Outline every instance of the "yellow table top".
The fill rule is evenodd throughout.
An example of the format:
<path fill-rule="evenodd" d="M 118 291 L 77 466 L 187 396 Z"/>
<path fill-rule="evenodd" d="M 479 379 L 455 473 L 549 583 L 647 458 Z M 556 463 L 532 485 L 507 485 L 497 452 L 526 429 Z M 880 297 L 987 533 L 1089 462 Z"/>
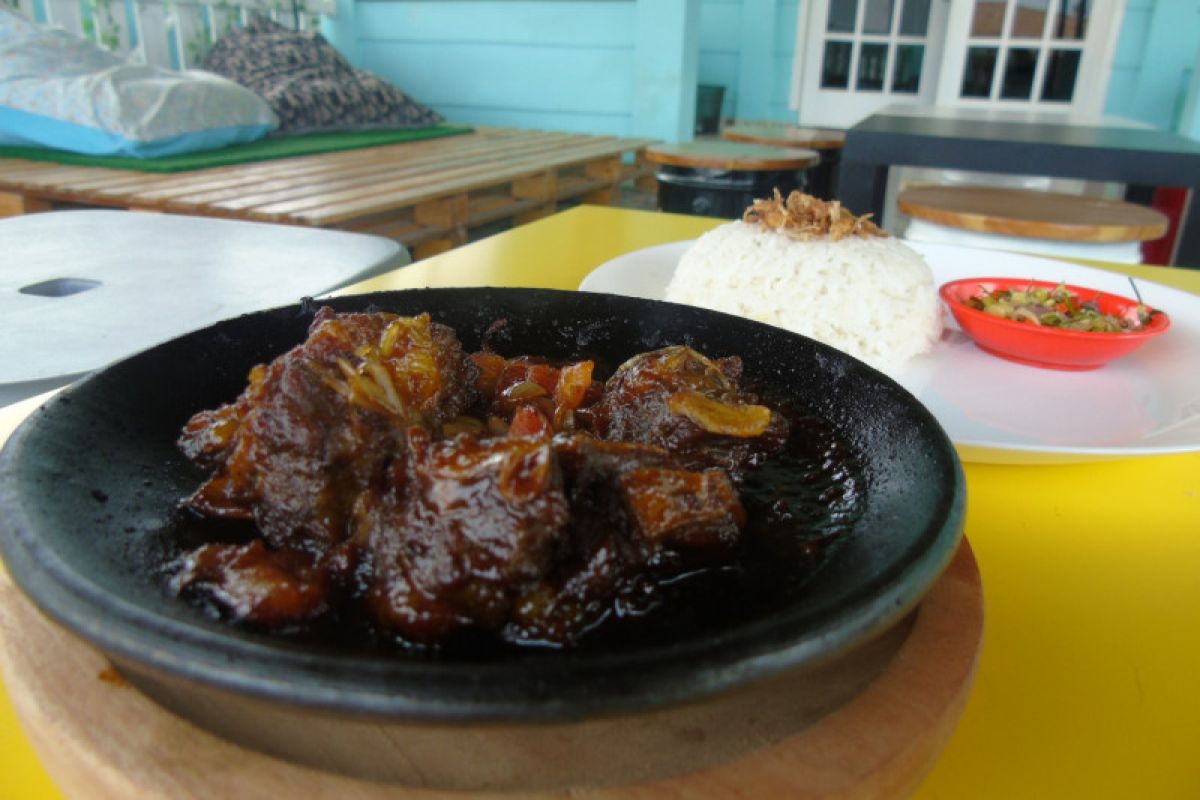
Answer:
<path fill-rule="evenodd" d="M 1200 453 L 1069 465 L 964 464 L 969 493 L 966 529 L 982 571 L 987 616 L 984 647 L 977 681 L 963 719 L 945 753 L 916 796 L 924 800 L 970 798 L 1200 798 L 1200 760 L 1196 756 L 1196 720 L 1200 718 L 1200 685 L 1195 666 L 1200 656 Z M 454 285 L 530 286 L 573 289 L 588 272 L 610 258 L 645 246 L 694 237 L 721 220 L 582 206 L 353 286 L 346 292 Z M 3 696 L 0 692 L 0 798 L 58 798 Z M 1200 271 L 1095 264 L 1200 294 Z M 0 413 L 0 439 L 34 404 Z"/>

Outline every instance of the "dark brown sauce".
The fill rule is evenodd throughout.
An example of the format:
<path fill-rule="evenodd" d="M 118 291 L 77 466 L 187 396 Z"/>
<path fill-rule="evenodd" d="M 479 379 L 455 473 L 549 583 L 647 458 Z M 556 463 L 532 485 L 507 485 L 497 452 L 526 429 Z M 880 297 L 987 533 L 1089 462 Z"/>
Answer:
<path fill-rule="evenodd" d="M 168 589 L 226 623 L 311 648 L 358 654 L 418 654 L 465 661 L 526 656 L 540 651 L 617 652 L 700 638 L 772 616 L 779 608 L 802 609 L 809 582 L 862 507 L 866 481 L 852 451 L 830 423 L 768 391 L 740 387 L 744 367 L 737 355 L 711 359 L 684 344 L 634 354 L 602 381 L 592 362 L 464 352 L 453 330 L 419 317 L 335 313 L 325 308 L 314 318 L 307 341 L 254 371 L 238 401 L 192 416 L 178 443 L 192 463 L 213 471 L 181 505 L 177 557 L 167 568 Z"/>
<path fill-rule="evenodd" d="M 792 429 L 786 447 L 746 475 L 739 489 L 748 519 L 735 557 L 730 563 L 696 570 L 655 586 L 655 599 L 650 606 L 622 615 L 618 612 L 593 629 L 578 645 L 581 650 L 646 646 L 667 641 L 678 641 L 733 628 L 764 616 L 781 607 L 801 603 L 807 583 L 856 518 L 864 489 L 864 479 L 853 455 L 828 424 L 816 418 L 791 414 Z"/>
<path fill-rule="evenodd" d="M 786 410 L 792 428 L 785 448 L 745 475 L 739 487 L 748 521 L 733 561 L 713 566 L 700 566 L 660 581 L 648 576 L 624 590 L 608 612 L 575 641 L 571 650 L 581 653 L 622 651 L 687 640 L 735 628 L 781 608 L 802 603 L 807 584 L 856 519 L 866 484 L 856 458 L 830 425 L 817 417 Z M 463 630 L 435 646 L 418 644 L 376 629 L 356 607 L 341 607 L 314 623 L 269 631 L 269 636 L 318 650 L 385 657 L 396 655 L 473 662 L 526 656 L 538 650 L 559 651 L 559 645 L 527 641 L 512 643 L 492 632 L 476 629 Z M 245 541 L 255 536 L 254 525 L 193 518 L 194 525 L 185 525 L 185 548 L 204 541 Z M 220 616 L 214 607 L 206 608 L 211 617 Z"/>

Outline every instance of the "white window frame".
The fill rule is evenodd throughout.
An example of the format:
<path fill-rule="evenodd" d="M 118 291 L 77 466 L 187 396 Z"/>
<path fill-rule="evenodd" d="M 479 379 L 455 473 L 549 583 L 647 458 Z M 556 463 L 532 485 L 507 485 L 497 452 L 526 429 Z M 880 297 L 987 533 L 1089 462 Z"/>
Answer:
<path fill-rule="evenodd" d="M 1082 51 L 1072 102 L 1041 102 L 1036 100 L 1047 59 L 1039 57 L 1032 100 L 999 99 L 1003 63 L 998 64 L 991 98 L 959 98 L 975 1 L 971 0 L 934 0 L 931 10 L 930 46 L 927 50 L 922 90 L 918 95 L 870 94 L 878 100 L 876 107 L 907 105 L 916 108 L 931 106 L 982 111 L 997 109 L 1035 113 L 1039 115 L 1097 117 L 1102 114 L 1126 0 L 1095 0 L 1089 18 L 1088 40 Z M 821 47 L 809 47 L 810 36 L 823 31 L 829 4 L 824 0 L 807 0 L 798 18 L 789 106 L 795 110 L 801 125 L 834 125 L 838 123 L 805 113 L 805 79 L 812 74 L 814 87 L 822 65 Z M 1006 11 L 1003 37 L 978 41 L 994 42 L 999 49 L 1011 41 L 1043 45 L 1046 39 L 1012 40 L 1008 38 L 1008 23 L 1015 7 L 1011 4 Z M 940 17 L 934 13 L 940 4 L 945 14 Z M 855 76 L 856 63 L 851 63 L 851 82 Z M 940 50 L 933 50 L 934 41 L 942 42 Z M 1054 14 L 1047 14 L 1046 26 L 1051 24 Z M 930 63 L 934 57 L 941 59 L 940 66 Z M 894 68 L 894 59 L 889 59 L 889 71 Z M 939 20 L 945 25 L 941 31 L 937 30 Z M 862 40 L 855 34 L 845 38 Z"/>
<path fill-rule="evenodd" d="M 854 42 L 849 73 L 851 88 L 857 79 L 858 61 L 862 43 L 886 39 L 889 43 L 888 67 L 882 91 L 857 93 L 850 89 L 845 97 L 847 101 L 834 117 L 822 118 L 803 111 L 805 80 L 811 76 L 812 87 L 819 92 L 819 77 L 823 68 L 823 48 L 807 46 L 810 31 L 823 33 L 828 17 L 828 3 L 821 0 L 807 0 L 798 17 L 789 105 L 799 112 L 801 124 L 841 127 L 848 116 L 863 115 L 876 108 L 894 104 L 918 106 L 931 105 L 936 97 L 936 70 L 930 72 L 927 65 L 937 63 L 941 57 L 946 19 L 944 7 L 946 0 L 933 0 L 930 7 L 930 27 L 926 39 L 921 89 L 917 94 L 891 93 L 891 81 L 896 64 L 895 47 L 909 37 L 855 33 L 838 34 L 836 38 Z M 897 0 L 893 9 L 893 21 L 900 14 L 901 3 Z M 849 111 L 845 108 L 854 102 L 856 93 L 860 99 Z M 856 16 L 856 28 L 861 24 L 862 12 Z M 860 0 L 860 12 L 865 4 Z M 841 90 L 823 90 L 827 92 L 837 92 Z"/>
<path fill-rule="evenodd" d="M 1046 34 L 1055 16 L 1047 13 L 1042 39 L 1012 39 L 1009 35 L 1011 20 L 1016 4 L 1015 0 L 1009 0 L 1000 37 L 976 40 L 972 43 L 994 44 L 1003 53 L 1008 45 L 1037 47 L 1042 48 L 1033 81 L 1033 97 L 1029 100 L 999 98 L 1004 62 L 998 63 L 990 98 L 965 98 L 959 96 L 975 3 L 971 0 L 949 0 L 950 10 L 946 32 L 947 42 L 959 43 L 944 49 L 936 96 L 936 105 L 956 108 L 1032 110 L 1069 115 L 1100 116 L 1103 110 L 1120 28 L 1125 9 L 1125 0 L 1094 0 L 1088 20 L 1089 29 L 1086 47 L 1081 41 L 1081 57 L 1071 102 L 1040 102 L 1037 98 L 1047 62 L 1046 53 L 1053 45 Z"/>

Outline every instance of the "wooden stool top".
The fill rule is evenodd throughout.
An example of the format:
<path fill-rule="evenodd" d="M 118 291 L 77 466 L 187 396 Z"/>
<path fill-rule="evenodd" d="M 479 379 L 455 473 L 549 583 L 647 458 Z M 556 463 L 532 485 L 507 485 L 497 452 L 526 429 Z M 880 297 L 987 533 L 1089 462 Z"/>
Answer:
<path fill-rule="evenodd" d="M 646 149 L 646 159 L 653 163 L 678 167 L 752 171 L 797 170 L 814 166 L 820 162 L 820 155 L 812 149 L 784 148 L 718 140 L 703 140 L 685 143 L 653 145 Z"/>
<path fill-rule="evenodd" d="M 1106 242 L 1146 241 L 1156 239 L 1165 234 L 1169 221 L 1166 215 L 1148 207 L 1128 202 L 1040 191 L 968 186 L 915 186 L 901 191 L 898 196 L 898 208 L 904 214 L 928 222 L 976 232 L 1065 241 Z"/>
<path fill-rule="evenodd" d="M 725 127 L 722 132 L 724 138 L 731 141 L 746 142 L 776 146 L 808 148 L 818 150 L 829 150 L 840 149 L 844 146 L 845 136 L 844 131 L 827 129 L 805 128 L 787 122 L 742 122 Z"/>

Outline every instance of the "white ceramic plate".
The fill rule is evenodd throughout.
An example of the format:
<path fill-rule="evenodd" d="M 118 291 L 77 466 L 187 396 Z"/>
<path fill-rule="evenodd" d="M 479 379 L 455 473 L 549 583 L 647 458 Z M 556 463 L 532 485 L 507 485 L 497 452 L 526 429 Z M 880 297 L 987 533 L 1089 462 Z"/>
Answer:
<path fill-rule="evenodd" d="M 1200 296 L 1140 279 L 1137 284 L 1145 303 L 1163 310 L 1172 318 L 1170 330 L 1132 355 L 1090 372 L 1064 372 L 1019 365 L 984 353 L 964 336 L 946 312 L 946 332 L 930 354 L 913 360 L 896 378 L 930 409 L 955 443 L 963 460 L 1002 463 L 1076 462 L 1200 450 Z M 925 257 L 938 285 L 951 280 L 979 276 L 1030 278 L 1065 282 L 1129 296 L 1133 294 L 1126 276 L 1065 262 L 999 251 L 912 242 L 908 243 Z M 579 289 L 660 299 L 682 253 L 692 242 L 683 241 L 637 250 L 602 264 L 585 278 Z"/>

